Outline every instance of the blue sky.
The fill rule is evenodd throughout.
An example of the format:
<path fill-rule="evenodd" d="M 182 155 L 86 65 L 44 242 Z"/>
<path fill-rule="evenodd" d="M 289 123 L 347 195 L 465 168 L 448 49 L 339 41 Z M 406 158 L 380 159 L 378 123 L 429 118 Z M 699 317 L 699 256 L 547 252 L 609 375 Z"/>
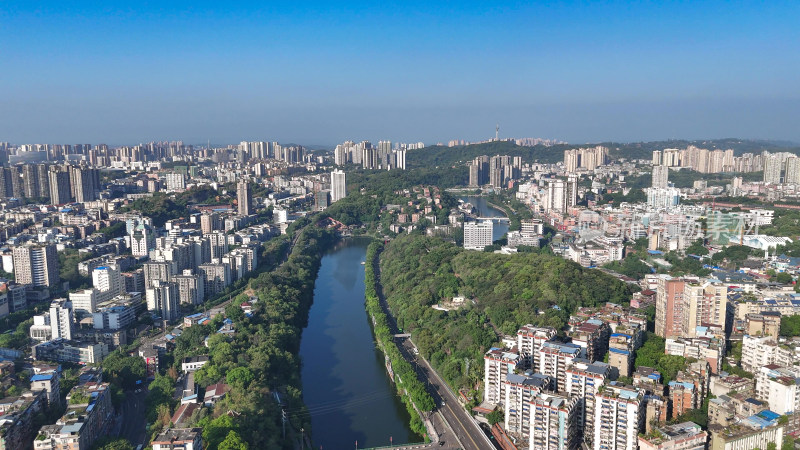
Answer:
<path fill-rule="evenodd" d="M 800 140 L 800 2 L 555 2 L 545 5 L 532 2 L 238 2 L 233 7 L 222 2 L 4 2 L 0 6 L 0 142 L 76 142 L 120 144 L 169 139 L 222 143 L 261 139 L 310 144 L 332 144 L 348 138 L 435 142 L 458 138 L 476 140 L 493 136 L 495 123 L 500 122 L 502 136 L 556 138 L 575 143 L 606 140 L 634 141 L 673 138 L 731 137 Z"/>

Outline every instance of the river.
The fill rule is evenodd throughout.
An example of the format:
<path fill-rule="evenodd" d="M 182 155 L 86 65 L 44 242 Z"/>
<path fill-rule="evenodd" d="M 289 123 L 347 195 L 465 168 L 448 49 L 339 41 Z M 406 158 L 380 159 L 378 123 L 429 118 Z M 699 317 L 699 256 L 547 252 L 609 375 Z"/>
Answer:
<path fill-rule="evenodd" d="M 314 291 L 314 302 L 309 314 L 308 326 L 303 330 L 300 353 L 303 362 L 302 375 L 304 401 L 311 414 L 313 448 L 334 449 L 355 448 L 356 440 L 359 448 L 390 445 L 390 439 L 396 444 L 419 442 L 423 440 L 409 429 L 410 418 L 386 372 L 383 355 L 376 346 L 364 304 L 365 299 L 364 268 L 361 262 L 365 260 L 368 241 L 363 239 L 347 239 L 323 256 Z"/>
<path fill-rule="evenodd" d="M 479 217 L 507 217 L 504 211 L 490 205 L 485 198 L 477 196 L 463 196 L 459 199 L 472 204 L 475 208 Z M 501 239 L 503 235 L 507 233 L 509 227 L 508 223 L 503 223 L 495 221 L 493 227 L 493 241 Z"/>

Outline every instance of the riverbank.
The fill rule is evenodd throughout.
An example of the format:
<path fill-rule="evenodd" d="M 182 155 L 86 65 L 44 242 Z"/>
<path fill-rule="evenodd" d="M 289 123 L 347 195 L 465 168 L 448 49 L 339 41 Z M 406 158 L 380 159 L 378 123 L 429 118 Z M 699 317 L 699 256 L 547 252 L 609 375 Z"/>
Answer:
<path fill-rule="evenodd" d="M 375 269 L 379 261 L 379 256 L 383 246 L 380 242 L 374 241 L 368 246 L 365 268 L 365 307 L 372 320 L 374 336 L 387 361 L 394 375 L 393 380 L 411 416 L 410 428 L 417 434 L 425 437 L 425 442 L 430 441 L 423 417 L 430 413 L 435 406 L 434 400 L 427 392 L 424 385 L 417 377 L 416 373 L 410 363 L 404 358 L 394 342 L 395 326 L 391 328 L 389 318 L 380 303 L 378 281 L 375 274 Z"/>

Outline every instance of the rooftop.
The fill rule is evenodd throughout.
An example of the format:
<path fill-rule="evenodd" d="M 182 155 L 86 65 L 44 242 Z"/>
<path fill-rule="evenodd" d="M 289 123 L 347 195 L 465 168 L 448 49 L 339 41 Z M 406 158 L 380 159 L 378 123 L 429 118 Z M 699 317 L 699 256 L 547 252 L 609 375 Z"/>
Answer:
<path fill-rule="evenodd" d="M 168 428 L 168 429 L 159 434 L 152 442 L 151 444 L 162 444 L 162 445 L 178 443 L 189 443 L 194 441 L 202 432 L 202 428 Z"/>

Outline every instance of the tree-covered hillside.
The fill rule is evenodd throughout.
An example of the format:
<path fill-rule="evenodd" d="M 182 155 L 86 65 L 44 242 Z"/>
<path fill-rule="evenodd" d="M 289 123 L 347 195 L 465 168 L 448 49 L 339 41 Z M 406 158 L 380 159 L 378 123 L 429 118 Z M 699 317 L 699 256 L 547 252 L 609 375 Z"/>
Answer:
<path fill-rule="evenodd" d="M 489 143 L 450 147 L 444 146 L 431 146 L 420 149 L 407 151 L 407 167 L 411 168 L 424 167 L 446 167 L 457 163 L 471 160 L 482 155 L 498 155 L 521 156 L 526 163 L 536 160 L 545 163 L 554 163 L 563 160 L 564 149 L 575 148 L 569 145 L 543 146 L 535 146 L 531 147 L 519 146 L 512 142 L 491 142 Z"/>
<path fill-rule="evenodd" d="M 519 326 L 529 323 L 560 328 L 566 324 L 570 313 L 580 306 L 594 306 L 608 301 L 626 303 L 632 293 L 629 286 L 600 271 L 587 269 L 556 256 L 540 253 L 522 253 L 511 255 L 466 251 L 443 240 L 410 235 L 401 237 L 389 243 L 381 258 L 381 280 L 387 300 L 401 328 L 411 332 L 419 348 L 451 385 L 458 387 L 473 385 L 482 375 L 482 354 L 499 339 L 497 333 L 514 334 Z M 461 294 L 476 303 L 451 312 L 435 310 L 431 306 Z M 466 372 L 467 360 L 471 369 Z"/>

